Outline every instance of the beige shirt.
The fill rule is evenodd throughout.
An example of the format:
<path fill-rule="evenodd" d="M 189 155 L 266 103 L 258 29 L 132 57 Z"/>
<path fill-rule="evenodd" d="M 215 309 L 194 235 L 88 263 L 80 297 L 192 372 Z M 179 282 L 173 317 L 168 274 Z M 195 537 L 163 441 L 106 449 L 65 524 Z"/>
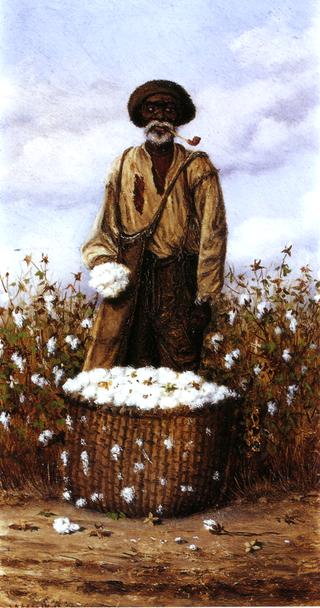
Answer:
<path fill-rule="evenodd" d="M 167 201 L 159 223 L 147 246 L 154 254 L 161 258 L 170 256 L 184 250 L 198 255 L 198 298 L 213 297 L 218 294 L 223 286 L 227 231 L 224 203 L 217 172 L 207 156 L 202 156 L 191 161 L 186 170 L 179 177 Z M 131 149 L 126 156 L 123 164 L 119 205 L 123 229 L 128 235 L 139 232 L 150 224 L 160 204 L 162 195 L 157 192 L 153 179 L 151 158 L 144 145 Z M 115 196 L 121 157 L 114 162 L 106 185 L 104 201 L 94 224 L 91 235 L 82 248 L 83 262 L 90 268 L 101 261 L 118 260 L 118 239 L 119 231 L 116 213 Z M 178 168 L 191 152 L 180 145 L 175 143 L 172 163 L 167 174 L 165 188 L 170 183 Z M 137 180 L 139 185 L 139 193 L 137 193 Z"/>

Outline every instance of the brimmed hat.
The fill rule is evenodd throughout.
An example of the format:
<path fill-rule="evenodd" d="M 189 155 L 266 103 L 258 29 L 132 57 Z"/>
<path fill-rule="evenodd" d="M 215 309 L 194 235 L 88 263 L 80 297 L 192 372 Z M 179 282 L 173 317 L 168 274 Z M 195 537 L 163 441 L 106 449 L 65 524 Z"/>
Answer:
<path fill-rule="evenodd" d="M 177 101 L 179 105 L 179 110 L 177 119 L 174 125 L 179 126 L 188 123 L 195 117 L 196 109 L 190 96 L 182 86 L 172 81 L 166 80 L 152 80 L 141 85 L 134 90 L 129 99 L 128 106 L 128 110 L 131 121 L 138 127 L 143 127 L 144 123 L 140 114 L 140 110 L 143 103 L 149 96 L 160 93 L 172 95 Z"/>

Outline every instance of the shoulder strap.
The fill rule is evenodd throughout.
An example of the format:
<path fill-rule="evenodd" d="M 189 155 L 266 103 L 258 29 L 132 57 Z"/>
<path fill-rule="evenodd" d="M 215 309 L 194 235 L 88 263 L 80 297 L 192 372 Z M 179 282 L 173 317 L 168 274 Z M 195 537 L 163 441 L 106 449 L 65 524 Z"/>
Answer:
<path fill-rule="evenodd" d="M 204 157 L 208 156 L 203 152 L 191 152 L 181 164 L 177 170 L 171 181 L 168 185 L 164 193 L 157 211 L 154 216 L 150 224 L 142 231 L 129 235 L 122 230 L 121 231 L 121 237 L 124 243 L 132 243 L 143 238 L 149 240 L 155 231 L 160 220 L 168 199 L 180 175 L 195 158 Z M 120 188 L 119 189 L 117 195 L 117 207 L 119 210 L 119 204 Z M 121 223 L 121 217 L 119 226 L 122 228 Z M 121 188 L 121 174 L 120 176 L 120 186 Z M 120 168 L 122 169 L 123 162 Z M 119 214 L 120 216 L 120 209 Z"/>

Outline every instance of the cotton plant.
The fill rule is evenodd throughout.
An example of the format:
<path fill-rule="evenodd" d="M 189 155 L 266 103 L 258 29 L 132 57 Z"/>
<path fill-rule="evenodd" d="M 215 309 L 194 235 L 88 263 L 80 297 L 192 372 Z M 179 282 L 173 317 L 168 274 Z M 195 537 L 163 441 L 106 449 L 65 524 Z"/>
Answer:
<path fill-rule="evenodd" d="M 226 280 L 225 292 L 219 298 L 215 323 L 205 338 L 202 371 L 205 375 L 237 391 L 242 399 L 244 450 L 264 450 L 269 454 L 271 469 L 275 460 L 275 453 L 283 454 L 274 466 L 286 466 L 290 453 L 294 459 L 299 450 L 294 447 L 300 432 L 314 437 L 314 422 L 317 408 L 315 398 L 318 382 L 315 371 L 320 364 L 320 315 L 317 295 L 320 291 L 320 281 L 314 279 L 308 266 L 302 267 L 299 276 L 293 277 L 288 262 L 291 255 L 291 246 L 283 250 L 283 260 L 272 270 L 265 268 L 260 260 L 255 260 L 251 267 L 251 275 L 244 273 L 237 275 L 230 267 Z M 218 333 L 223 339 L 215 339 Z"/>
<path fill-rule="evenodd" d="M 194 372 L 179 373 L 168 369 L 119 367 L 81 372 L 85 352 L 89 343 L 98 296 L 89 301 L 81 289 L 82 273 L 74 273 L 69 284 L 64 288 L 50 281 L 48 259 L 44 254 L 39 262 L 28 254 L 24 261 L 25 273 L 13 280 L 8 273 L 0 277 L 0 360 L 3 379 L 0 385 L 1 410 L 0 439 L 7 446 L 28 447 L 33 443 L 37 449 L 48 448 L 38 438 L 46 429 L 58 434 L 62 430 L 74 428 L 75 422 L 66 411 L 66 398 L 78 395 L 99 407 L 106 403 L 121 407 L 141 407 L 146 410 L 159 407 L 170 409 L 182 403 L 187 407 L 200 408 L 207 403 L 219 403 L 227 390 L 241 397 L 243 424 L 238 432 L 246 450 L 261 449 L 266 456 L 266 462 L 270 469 L 275 465 L 275 453 L 287 467 L 289 455 L 294 459 L 306 437 L 313 437 L 319 387 L 320 346 L 320 277 L 315 278 L 308 266 L 302 267 L 299 275 L 294 277 L 289 265 L 291 247 L 285 247 L 281 261 L 272 269 L 266 268 L 261 260 L 254 260 L 250 270 L 237 275 L 231 268 L 226 275 L 224 291 L 217 302 L 217 316 L 205 335 L 200 380 Z"/>
<path fill-rule="evenodd" d="M 61 385 L 66 378 L 76 375 L 81 369 L 85 349 L 93 322 L 97 298 L 90 300 L 81 292 L 81 273 L 74 274 L 71 282 L 65 288 L 50 282 L 47 256 L 43 255 L 39 261 L 34 260 L 32 255 L 27 255 L 23 261 L 25 270 L 19 278 L 12 279 L 8 272 L 0 277 L 0 355 L 2 378 L 0 386 L 0 399 L 4 409 L 10 417 L 10 433 L 6 436 L 2 433 L 3 425 L 0 426 L 0 434 L 8 445 L 13 446 L 16 440 L 20 450 L 24 446 L 45 447 L 38 440 L 39 435 L 47 427 L 59 432 L 65 427 L 65 403 Z"/>

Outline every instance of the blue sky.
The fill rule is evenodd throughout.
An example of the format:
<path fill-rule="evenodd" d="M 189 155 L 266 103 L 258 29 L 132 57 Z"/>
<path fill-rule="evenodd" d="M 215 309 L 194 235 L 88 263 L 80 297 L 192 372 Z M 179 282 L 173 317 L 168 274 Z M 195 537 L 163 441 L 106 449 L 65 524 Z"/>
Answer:
<path fill-rule="evenodd" d="M 173 79 L 185 86 L 194 98 L 198 111 L 196 119 L 180 131 L 185 135 L 201 135 L 203 147 L 220 170 L 229 220 L 228 261 L 240 267 L 259 257 L 271 261 L 286 243 L 293 242 L 296 266 L 310 261 L 317 272 L 320 267 L 320 222 L 316 174 L 319 153 L 318 60 L 316 43 L 319 32 L 317 3 L 244 1 L 240 2 L 133 0 L 92 0 L 87 3 L 56 0 L 3 0 L 2 67 L 2 123 L 4 142 L 1 159 L 2 191 L 0 222 L 2 270 L 7 267 L 16 271 L 25 253 L 48 251 L 54 275 L 61 278 L 80 267 L 79 247 L 87 234 L 102 197 L 103 186 L 111 161 L 123 148 L 142 142 L 142 133 L 127 120 L 126 101 L 134 87 L 151 78 Z"/>

